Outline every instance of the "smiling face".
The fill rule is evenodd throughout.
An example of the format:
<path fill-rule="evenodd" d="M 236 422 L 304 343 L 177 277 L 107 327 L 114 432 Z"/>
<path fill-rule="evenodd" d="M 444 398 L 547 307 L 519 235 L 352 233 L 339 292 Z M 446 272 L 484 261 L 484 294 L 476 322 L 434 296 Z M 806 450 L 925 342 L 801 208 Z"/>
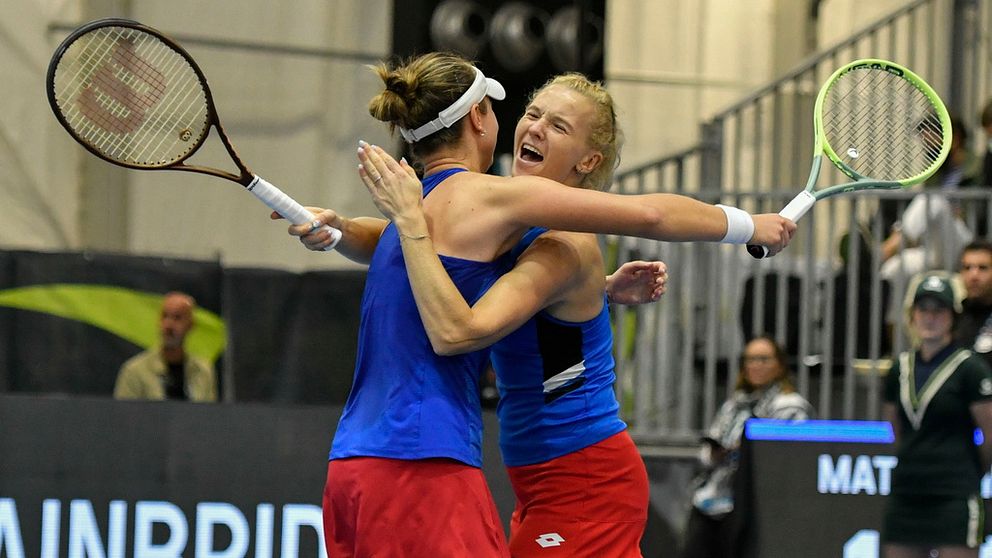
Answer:
<path fill-rule="evenodd" d="M 580 93 L 561 85 L 551 85 L 540 91 L 526 108 L 525 113 L 518 122 L 515 131 L 513 174 L 542 176 L 572 186 L 579 186 L 584 178 L 602 162 L 602 154 L 590 146 L 591 125 L 596 115 L 596 106 L 591 100 Z"/>

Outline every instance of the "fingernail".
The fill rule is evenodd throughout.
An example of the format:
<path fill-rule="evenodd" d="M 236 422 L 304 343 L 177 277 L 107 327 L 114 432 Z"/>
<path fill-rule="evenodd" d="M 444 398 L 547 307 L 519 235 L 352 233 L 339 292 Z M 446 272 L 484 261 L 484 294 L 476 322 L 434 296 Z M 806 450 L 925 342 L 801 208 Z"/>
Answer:
<path fill-rule="evenodd" d="M 365 141 L 360 139 L 358 143 L 360 144 L 358 145 L 363 147 L 368 145 Z"/>
<path fill-rule="evenodd" d="M 404 164 L 408 164 L 405 158 L 406 157 L 401 157 L 400 162 Z"/>

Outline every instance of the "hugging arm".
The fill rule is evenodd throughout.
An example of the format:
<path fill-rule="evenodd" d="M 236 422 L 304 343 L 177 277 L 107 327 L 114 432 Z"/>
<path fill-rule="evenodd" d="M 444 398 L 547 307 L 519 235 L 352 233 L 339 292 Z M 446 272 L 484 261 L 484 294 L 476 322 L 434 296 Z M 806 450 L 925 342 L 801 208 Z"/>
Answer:
<path fill-rule="evenodd" d="M 737 209 L 728 210 L 681 195 L 660 193 L 639 195 L 620 195 L 568 187 L 541 177 L 523 176 L 511 178 L 490 177 L 487 185 L 474 191 L 480 206 L 499 212 L 508 230 L 537 226 L 566 231 L 618 234 L 667 241 L 728 241 L 766 246 L 772 256 L 789 244 L 796 227 L 795 223 L 776 214 L 743 215 L 743 219 L 730 219 L 731 215 L 742 215 Z M 405 214 L 420 211 L 420 206 L 402 202 L 422 196 L 420 182 L 382 149 L 374 146 L 366 146 L 358 152 L 362 165 L 360 171 L 377 207 L 387 215 L 394 215 L 394 221 Z M 369 180 L 370 173 L 376 180 Z"/>
<path fill-rule="evenodd" d="M 341 231 L 343 236 L 335 248 L 338 252 L 355 262 L 368 264 L 383 230 L 389 222 L 381 218 L 367 217 L 348 218 L 342 217 L 332 210 L 315 207 L 306 207 L 316 217 L 310 224 L 291 225 L 288 230 L 290 235 L 298 237 L 303 245 L 312 251 L 322 251 L 331 241 L 331 235 L 323 229 L 323 225 L 328 225 Z M 280 219 L 281 215 L 272 211 L 271 219 Z"/>
<path fill-rule="evenodd" d="M 665 291 L 667 283 L 667 267 L 662 261 L 632 261 L 624 264 L 614 273 L 606 277 L 606 291 L 609 302 L 627 305 L 635 305 L 657 301 Z"/>
<path fill-rule="evenodd" d="M 480 299 L 470 306 L 452 282 L 435 252 L 434 246 L 424 223 L 422 228 L 412 225 L 398 226 L 404 259 L 417 306 L 432 346 L 437 354 L 450 355 L 475 350 L 489 346 L 516 329 L 532 316 L 552 302 L 571 285 L 580 267 L 579 259 L 572 246 L 560 240 L 540 237 L 523 254 L 512 269 L 497 280 Z M 409 227 L 423 232 L 409 232 Z"/>

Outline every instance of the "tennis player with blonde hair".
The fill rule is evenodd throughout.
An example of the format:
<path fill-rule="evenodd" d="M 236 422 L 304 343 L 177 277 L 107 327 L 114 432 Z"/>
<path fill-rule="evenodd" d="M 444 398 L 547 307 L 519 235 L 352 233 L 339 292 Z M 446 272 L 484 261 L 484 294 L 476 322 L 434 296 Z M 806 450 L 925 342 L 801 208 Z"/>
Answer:
<path fill-rule="evenodd" d="M 330 239 L 319 227 L 328 223 L 345 233 L 337 249 L 350 258 L 371 263 L 363 301 L 355 380 L 332 446 L 324 502 L 325 534 L 331 554 L 350 556 L 382 552 L 406 556 L 502 556 L 508 553 L 481 470 L 481 413 L 476 385 L 489 351 L 482 349 L 451 356 L 436 355 L 419 314 L 403 256 L 406 244 L 432 240 L 445 270 L 467 303 L 475 303 L 512 264 L 511 251 L 531 226 L 633 235 L 673 241 L 704 240 L 766 245 L 773 254 L 788 245 L 796 225 L 776 214 L 753 216 L 735 208 L 718 207 L 673 194 L 622 196 L 574 188 L 537 176 L 505 178 L 482 174 L 492 163 L 498 126 L 490 100 L 504 98 L 503 87 L 457 55 L 428 54 L 394 68 L 378 67 L 385 89 L 370 102 L 370 113 L 399 130 L 424 174 L 422 184 L 379 149 L 363 145 L 360 155 L 368 183 L 399 192 L 424 208 L 417 219 L 398 218 L 392 224 L 370 218 L 346 219 L 329 211 L 321 212 L 311 226 L 290 227 L 312 249 L 321 249 Z M 579 175 L 593 172 L 603 160 L 602 152 L 588 152 L 573 168 Z M 373 197 L 387 215 L 389 201 L 373 189 Z"/>
<path fill-rule="evenodd" d="M 619 406 L 614 391 L 613 340 L 606 296 L 602 256 L 596 235 L 531 228 L 512 250 L 516 266 L 498 280 L 474 305 L 469 306 L 445 271 L 429 238 L 402 244 L 416 301 L 432 345 L 439 354 L 459 354 L 493 345 L 491 359 L 497 374 L 501 450 L 517 500 L 511 523 L 510 547 L 513 557 L 638 557 L 648 511 L 648 480 L 645 466 L 619 415 Z M 576 188 L 604 190 L 610 186 L 624 136 L 617 123 L 613 99 L 603 87 L 578 73 L 556 76 L 534 93 L 515 129 L 513 174 L 542 176 Z M 419 203 L 406 207 L 397 223 L 401 234 L 419 209 Z"/>

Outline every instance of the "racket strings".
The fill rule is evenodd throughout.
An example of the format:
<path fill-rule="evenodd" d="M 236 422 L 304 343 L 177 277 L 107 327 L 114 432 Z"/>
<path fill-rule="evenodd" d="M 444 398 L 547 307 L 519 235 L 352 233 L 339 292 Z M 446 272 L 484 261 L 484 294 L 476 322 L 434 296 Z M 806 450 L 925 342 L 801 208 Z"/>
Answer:
<path fill-rule="evenodd" d="M 183 158 L 201 142 L 209 126 L 208 109 L 205 88 L 196 72 L 185 58 L 156 37 L 143 31 L 122 27 L 104 27 L 79 36 L 67 49 L 57 64 L 53 86 L 57 103 L 68 125 L 79 138 L 105 156 L 126 164 L 155 167 L 167 165 Z"/>
<path fill-rule="evenodd" d="M 165 91 L 165 85 L 170 80 L 154 67 L 163 65 L 163 52 L 150 63 L 133 52 L 133 43 L 127 36 L 119 36 L 116 44 L 102 45 L 106 52 L 112 53 L 110 58 L 128 71 L 115 73 L 108 69 L 110 65 L 103 62 L 95 66 L 90 83 L 81 91 L 79 99 L 87 99 L 86 95 L 95 90 L 105 97 L 100 106 L 89 111 L 83 110 L 83 115 L 91 119 L 101 130 L 89 127 L 98 134 L 93 138 L 99 140 L 98 147 L 122 160 L 147 161 L 147 154 L 130 152 L 139 144 L 132 138 L 149 137 L 149 121 L 154 127 L 155 115 L 148 115 L 147 110 L 160 101 Z M 122 88 L 130 94 L 122 98 L 102 93 Z M 144 83 L 150 91 L 144 94 L 137 95 Z M 126 119 L 123 124 L 114 118 L 119 116 Z M 127 52 L 122 54 L 122 48 Z M 133 136 L 128 136 L 133 131 Z"/>
<path fill-rule="evenodd" d="M 831 148 L 842 161 L 860 175 L 880 180 L 903 180 L 925 173 L 938 161 L 943 145 L 943 132 L 939 117 L 929 97 L 912 83 L 900 76 L 881 69 L 863 68 L 851 71 L 838 78 L 824 99 L 821 117 L 824 136 Z"/>

